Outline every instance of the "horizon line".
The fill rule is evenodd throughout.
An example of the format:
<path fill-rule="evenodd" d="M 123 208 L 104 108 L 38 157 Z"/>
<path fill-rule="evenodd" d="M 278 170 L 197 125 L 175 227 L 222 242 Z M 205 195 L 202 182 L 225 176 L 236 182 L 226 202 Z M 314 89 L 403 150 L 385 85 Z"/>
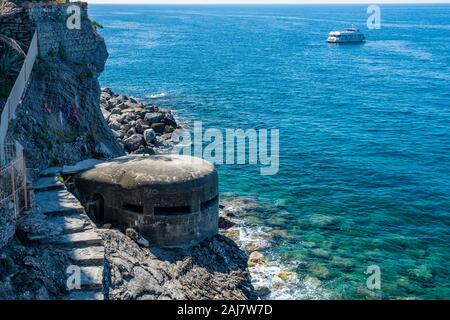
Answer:
<path fill-rule="evenodd" d="M 409 5 L 420 4 L 424 5 L 443 4 L 450 4 L 450 0 L 436 0 L 432 1 L 420 0 L 409 0 L 401 1 L 403 0 L 386 1 L 372 1 L 368 0 L 356 1 L 349 0 L 337 1 L 312 1 L 310 0 L 294 2 L 296 1 L 286 1 L 278 2 L 270 0 L 268 2 L 264 1 L 256 2 L 258 1 L 237 1 L 233 0 L 229 1 L 208 2 L 204 1 L 181 1 L 177 0 L 173 1 L 138 1 L 118 2 L 113 0 L 99 1 L 85 1 L 93 5 L 99 4 L 118 5 L 365 5 L 369 4 L 382 5 Z"/>

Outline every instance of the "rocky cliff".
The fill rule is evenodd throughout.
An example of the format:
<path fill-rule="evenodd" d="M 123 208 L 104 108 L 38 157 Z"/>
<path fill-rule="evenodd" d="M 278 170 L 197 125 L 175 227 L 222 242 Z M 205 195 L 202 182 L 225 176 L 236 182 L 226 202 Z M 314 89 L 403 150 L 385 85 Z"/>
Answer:
<path fill-rule="evenodd" d="M 100 89 L 98 78 L 103 70 L 108 55 L 105 43 L 101 36 L 95 31 L 87 14 L 87 3 L 70 3 L 80 9 L 80 28 L 69 27 L 67 22 L 75 12 L 67 5 L 48 4 L 44 5 L 34 4 L 12 10 L 3 18 L 8 20 L 8 26 L 13 30 L 11 21 L 17 21 L 17 31 L 23 38 L 38 31 L 39 50 L 40 55 L 33 69 L 32 78 L 22 103 L 17 110 L 15 119 L 10 126 L 8 134 L 24 145 L 29 167 L 40 169 L 50 166 L 74 163 L 87 158 L 100 158 L 120 156 L 123 152 L 106 124 L 99 107 Z"/>
<path fill-rule="evenodd" d="M 102 98 L 103 110 L 115 132 L 110 130 L 100 108 L 100 88 L 97 78 L 103 70 L 108 55 L 104 41 L 93 28 L 87 14 L 87 4 L 78 3 L 81 15 L 80 28 L 67 29 L 67 20 L 71 15 L 68 5 L 44 4 L 31 4 L 26 7 L 10 6 L 5 14 L 0 13 L 0 22 L 21 39 L 24 44 L 28 43 L 34 32 L 38 31 L 40 56 L 34 67 L 31 80 L 22 103 L 17 110 L 8 132 L 11 138 L 19 141 L 25 149 L 28 167 L 38 170 L 54 166 L 68 165 L 89 158 L 108 158 L 124 154 L 123 146 L 127 152 L 140 153 L 146 145 L 155 153 L 170 144 L 166 140 L 177 125 L 171 113 L 153 106 L 138 105 L 142 112 L 128 110 L 129 106 L 138 103 L 128 98 L 124 100 L 105 91 Z M 165 250 L 141 245 L 119 231 L 106 229 L 101 232 L 105 246 L 105 266 L 107 271 L 103 279 L 103 287 L 109 299 L 256 299 L 257 295 L 251 283 L 247 265 L 248 255 L 229 239 L 219 235 L 191 248 Z M 0 252 L 0 299 L 62 299 L 67 293 L 65 268 L 70 262 L 67 252 L 47 243 L 43 244 L 30 237 L 30 230 L 39 229 L 47 237 L 52 233 L 36 220 L 36 214 L 31 210 L 19 221 L 17 234 Z M 137 136 L 140 142 L 134 146 L 127 140 Z"/>

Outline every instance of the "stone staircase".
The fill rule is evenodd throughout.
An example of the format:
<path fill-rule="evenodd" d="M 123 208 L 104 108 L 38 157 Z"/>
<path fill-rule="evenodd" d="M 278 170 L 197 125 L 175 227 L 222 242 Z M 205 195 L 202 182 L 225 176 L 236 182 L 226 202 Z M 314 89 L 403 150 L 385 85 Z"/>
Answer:
<path fill-rule="evenodd" d="M 45 216 L 45 223 L 53 230 L 58 229 L 56 236 L 44 238 L 39 238 L 39 242 L 50 244 L 67 251 L 68 254 L 74 266 L 80 267 L 81 273 L 81 290 L 71 290 L 65 299 L 70 300 L 104 300 L 103 279 L 105 255 L 103 241 L 95 225 L 86 214 L 84 209 L 80 202 L 66 189 L 65 185 L 57 180 L 57 178 L 61 172 L 60 168 L 51 168 L 42 172 L 39 179 L 34 183 L 33 188 L 35 195 L 36 204 Z"/>

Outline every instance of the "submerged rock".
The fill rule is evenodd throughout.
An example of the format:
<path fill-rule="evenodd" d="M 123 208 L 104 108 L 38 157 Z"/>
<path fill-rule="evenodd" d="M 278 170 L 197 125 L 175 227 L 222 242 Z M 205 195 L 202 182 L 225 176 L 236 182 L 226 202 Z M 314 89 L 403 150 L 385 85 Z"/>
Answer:
<path fill-rule="evenodd" d="M 293 278 L 297 276 L 294 272 L 285 271 L 281 271 L 277 273 L 276 276 L 285 281 L 286 281 Z"/>
<path fill-rule="evenodd" d="M 316 264 L 312 264 L 309 268 L 309 271 L 316 277 L 320 279 L 324 279 L 328 278 L 329 274 L 329 270 L 327 268 L 320 264 L 314 263 Z"/>
<path fill-rule="evenodd" d="M 264 255 L 257 251 L 255 251 L 251 253 L 249 258 L 248 261 L 248 265 L 249 267 L 253 267 L 259 265 L 264 265 L 266 262 Z"/>

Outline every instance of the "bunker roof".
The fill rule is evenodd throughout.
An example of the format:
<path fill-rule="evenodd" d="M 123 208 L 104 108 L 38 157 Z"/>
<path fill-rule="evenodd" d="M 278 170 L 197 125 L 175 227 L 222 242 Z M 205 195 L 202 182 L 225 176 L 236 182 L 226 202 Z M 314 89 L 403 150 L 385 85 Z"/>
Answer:
<path fill-rule="evenodd" d="M 216 177 L 217 173 L 213 165 L 203 159 L 188 156 L 172 155 L 144 156 L 140 155 L 131 155 L 114 159 L 114 160 L 96 165 L 95 167 L 80 174 L 79 178 L 96 183 L 112 185 L 119 185 L 123 188 L 127 189 L 131 189 L 149 186 L 178 185 L 190 185 L 200 180 L 209 180 L 209 177 Z"/>

